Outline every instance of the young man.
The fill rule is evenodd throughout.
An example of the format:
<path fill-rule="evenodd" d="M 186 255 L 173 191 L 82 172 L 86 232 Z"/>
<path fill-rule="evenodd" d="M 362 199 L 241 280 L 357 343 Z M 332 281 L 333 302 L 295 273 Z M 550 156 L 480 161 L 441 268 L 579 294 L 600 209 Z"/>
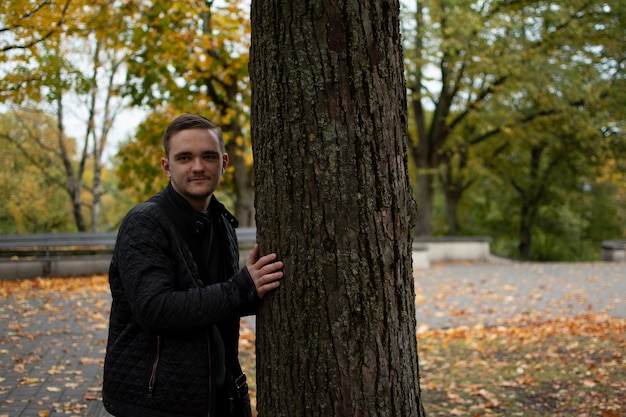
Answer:
<path fill-rule="evenodd" d="M 131 209 L 121 224 L 110 268 L 109 279 L 112 297 L 109 333 L 104 369 L 103 401 L 108 412 L 118 417 L 190 416 L 235 417 L 251 415 L 247 386 L 238 361 L 239 320 L 241 315 L 253 313 L 260 299 L 268 292 L 277 288 L 282 277 L 282 264 L 273 253 L 259 258 L 258 244 L 251 252 L 243 269 L 238 271 L 239 255 L 235 229 L 237 221 L 213 195 L 229 162 L 221 132 L 211 121 L 199 116 L 186 114 L 174 119 L 163 136 L 165 155 L 161 166 L 170 180 L 167 187 L 149 200 Z"/>

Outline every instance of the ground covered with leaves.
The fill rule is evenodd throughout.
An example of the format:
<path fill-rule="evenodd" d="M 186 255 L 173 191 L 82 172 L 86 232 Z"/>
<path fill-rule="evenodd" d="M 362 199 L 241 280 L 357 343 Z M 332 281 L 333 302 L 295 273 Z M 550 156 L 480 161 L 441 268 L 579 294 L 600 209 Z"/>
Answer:
<path fill-rule="evenodd" d="M 479 325 L 434 329 L 423 327 L 418 330 L 422 399 L 429 416 L 589 416 L 612 417 L 626 415 L 626 320 L 600 313 L 562 317 L 546 317 L 542 315 L 522 314 L 490 327 Z M 87 278 L 41 279 L 12 281 L 0 280 L 0 326 L 4 331 L 0 338 L 0 417 L 14 416 L 21 403 L 31 416 L 86 416 L 89 402 L 100 399 L 101 370 L 110 300 L 105 276 Z M 253 404 L 255 397 L 255 338 L 253 327 L 244 321 L 240 343 L 242 364 L 249 378 Z"/>
<path fill-rule="evenodd" d="M 606 315 L 584 315 L 580 316 L 539 321 L 522 318 L 511 320 L 509 325 L 487 328 L 480 326 L 468 327 L 464 326 L 443 330 L 423 330 L 418 333 L 422 399 L 428 416 L 463 416 L 480 417 L 485 416 L 618 417 L 626 415 L 626 320 L 613 318 Z M 254 381 L 254 333 L 245 328 L 242 339 L 242 353 L 243 365 Z"/>
<path fill-rule="evenodd" d="M 520 319 L 512 320 L 508 326 L 485 328 L 480 326 L 426 331 L 418 335 L 423 398 L 429 416 L 594 416 L 613 417 L 622 416 L 626 409 L 626 321 L 603 315 L 584 315 L 577 317 L 560 318 L 543 321 Z"/>

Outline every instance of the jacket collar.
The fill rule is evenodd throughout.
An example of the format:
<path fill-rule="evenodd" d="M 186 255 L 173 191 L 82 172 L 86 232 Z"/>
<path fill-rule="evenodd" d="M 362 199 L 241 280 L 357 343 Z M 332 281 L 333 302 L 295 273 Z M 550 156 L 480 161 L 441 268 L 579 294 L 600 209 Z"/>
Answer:
<path fill-rule="evenodd" d="M 204 222 L 208 220 L 222 216 L 234 228 L 238 227 L 238 221 L 214 195 L 212 197 L 208 208 L 207 213 L 202 213 L 192 208 L 186 200 L 175 190 L 170 182 L 163 191 L 163 195 L 167 200 L 184 214 L 189 220 L 189 224 L 195 224 L 199 221 Z"/>

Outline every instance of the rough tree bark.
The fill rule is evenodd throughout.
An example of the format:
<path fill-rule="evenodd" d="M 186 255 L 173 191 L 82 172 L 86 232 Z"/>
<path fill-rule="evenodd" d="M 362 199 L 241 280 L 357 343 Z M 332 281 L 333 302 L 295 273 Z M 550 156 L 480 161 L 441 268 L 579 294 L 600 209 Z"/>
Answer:
<path fill-rule="evenodd" d="M 255 163 L 255 185 L 257 237 L 263 253 L 276 252 L 285 263 L 286 276 L 279 290 L 265 298 L 257 319 L 257 404 L 260 417 L 422 416 L 416 336 L 415 299 L 411 260 L 411 232 L 416 212 L 411 195 L 406 162 L 407 119 L 398 1 L 368 0 L 255 0 L 252 4 L 252 44 L 249 64 L 252 83 L 252 134 Z"/>

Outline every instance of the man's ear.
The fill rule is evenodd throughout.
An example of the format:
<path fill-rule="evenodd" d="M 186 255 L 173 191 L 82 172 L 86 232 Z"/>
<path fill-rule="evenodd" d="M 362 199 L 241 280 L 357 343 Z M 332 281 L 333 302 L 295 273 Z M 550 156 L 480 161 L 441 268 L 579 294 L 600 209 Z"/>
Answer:
<path fill-rule="evenodd" d="M 161 165 L 163 170 L 165 174 L 168 178 L 171 177 L 171 174 L 169 162 L 168 158 L 164 157 L 163 157 L 161 161 Z"/>
<path fill-rule="evenodd" d="M 224 174 L 226 170 L 228 165 L 229 159 L 229 157 L 227 153 L 224 153 L 222 158 L 223 158 L 222 174 L 223 172 Z"/>

